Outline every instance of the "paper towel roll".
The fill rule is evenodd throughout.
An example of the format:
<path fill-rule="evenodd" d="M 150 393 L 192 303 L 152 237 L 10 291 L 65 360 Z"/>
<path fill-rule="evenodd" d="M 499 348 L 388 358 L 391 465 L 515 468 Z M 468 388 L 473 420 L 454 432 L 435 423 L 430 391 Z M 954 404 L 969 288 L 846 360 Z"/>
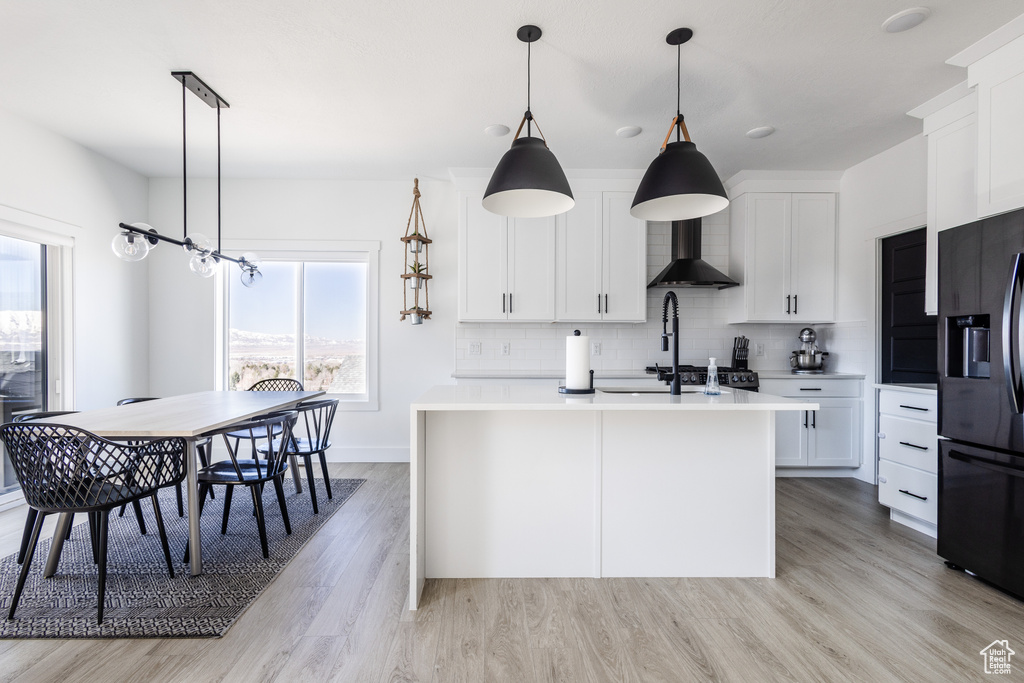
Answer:
<path fill-rule="evenodd" d="M 575 390 L 590 389 L 590 369 L 589 336 L 568 336 L 566 340 L 566 388 Z"/>

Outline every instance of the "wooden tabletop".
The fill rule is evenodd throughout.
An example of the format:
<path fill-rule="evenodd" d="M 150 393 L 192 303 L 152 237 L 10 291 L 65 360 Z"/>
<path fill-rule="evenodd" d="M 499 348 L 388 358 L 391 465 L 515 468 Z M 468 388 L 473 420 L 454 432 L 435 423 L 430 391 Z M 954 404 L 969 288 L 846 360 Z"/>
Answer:
<path fill-rule="evenodd" d="M 64 415 L 42 420 L 38 422 L 63 424 L 81 428 L 103 437 L 128 437 L 149 438 L 172 437 L 194 437 L 271 411 L 286 409 L 300 402 L 322 396 L 325 391 L 207 391 Z"/>

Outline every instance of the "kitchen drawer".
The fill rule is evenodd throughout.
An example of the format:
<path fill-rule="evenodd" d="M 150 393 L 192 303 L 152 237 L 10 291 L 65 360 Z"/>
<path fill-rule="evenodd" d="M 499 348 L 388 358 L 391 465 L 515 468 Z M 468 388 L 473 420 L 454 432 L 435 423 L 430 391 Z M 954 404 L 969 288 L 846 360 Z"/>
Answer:
<path fill-rule="evenodd" d="M 937 421 L 937 395 L 881 390 L 879 398 L 879 412 L 884 414 L 893 415 L 927 421 L 934 423 Z"/>
<path fill-rule="evenodd" d="M 938 453 L 936 424 L 901 418 L 884 414 L 879 416 L 879 458 L 896 462 L 933 473 L 937 472 Z"/>
<path fill-rule="evenodd" d="M 860 397 L 862 380 L 834 379 L 809 379 L 805 377 L 790 379 L 760 379 L 760 392 L 786 397 L 801 398 L 813 401 L 816 397 Z"/>
<path fill-rule="evenodd" d="M 879 502 L 891 508 L 933 524 L 937 524 L 937 475 L 886 460 L 879 460 Z"/>

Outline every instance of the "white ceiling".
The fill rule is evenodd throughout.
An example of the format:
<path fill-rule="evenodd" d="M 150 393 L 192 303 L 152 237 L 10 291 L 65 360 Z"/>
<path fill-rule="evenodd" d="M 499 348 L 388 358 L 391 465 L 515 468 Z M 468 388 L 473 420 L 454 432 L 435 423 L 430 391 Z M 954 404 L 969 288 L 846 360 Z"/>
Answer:
<path fill-rule="evenodd" d="M 692 137 L 724 179 L 743 169 L 844 169 L 919 132 L 921 124 L 904 113 L 966 78 L 964 70 L 944 64 L 946 59 L 1021 13 L 1021 0 L 924 0 L 933 11 L 929 21 L 904 34 L 886 34 L 879 27 L 888 16 L 914 3 L 889 0 L 719 0 L 697 3 L 674 0 L 523 0 L 519 3 L 481 0 L 0 0 L 0 105 L 151 177 L 181 175 L 181 87 L 168 73 L 178 69 L 194 71 L 232 105 L 222 116 L 224 175 L 230 177 L 404 178 L 414 174 L 446 178 L 449 167 L 492 167 L 512 140 L 484 135 L 486 125 L 501 122 L 515 129 L 525 108 L 526 46 L 514 36 L 519 25 L 535 22 L 545 34 L 533 47 L 533 111 L 564 168 L 645 168 L 659 148 L 675 110 L 675 50 L 663 41 L 670 29 L 688 25 L 695 37 L 682 48 L 683 110 Z M 188 93 L 190 175 L 214 175 L 215 112 Z M 762 124 L 778 128 L 768 139 L 750 140 L 743 133 Z M 644 127 L 639 137 L 621 140 L 613 131 L 628 124 Z"/>

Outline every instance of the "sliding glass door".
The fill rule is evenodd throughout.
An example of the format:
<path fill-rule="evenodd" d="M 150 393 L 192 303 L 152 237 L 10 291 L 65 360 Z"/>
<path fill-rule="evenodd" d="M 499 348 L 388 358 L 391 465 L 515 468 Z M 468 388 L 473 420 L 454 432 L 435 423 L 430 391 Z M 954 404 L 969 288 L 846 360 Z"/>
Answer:
<path fill-rule="evenodd" d="M 48 409 L 47 290 L 47 246 L 45 245 L 0 234 L 0 421 L 7 422 L 19 412 Z M 17 490 L 18 485 L 5 450 L 0 475 L 0 496 Z"/>

